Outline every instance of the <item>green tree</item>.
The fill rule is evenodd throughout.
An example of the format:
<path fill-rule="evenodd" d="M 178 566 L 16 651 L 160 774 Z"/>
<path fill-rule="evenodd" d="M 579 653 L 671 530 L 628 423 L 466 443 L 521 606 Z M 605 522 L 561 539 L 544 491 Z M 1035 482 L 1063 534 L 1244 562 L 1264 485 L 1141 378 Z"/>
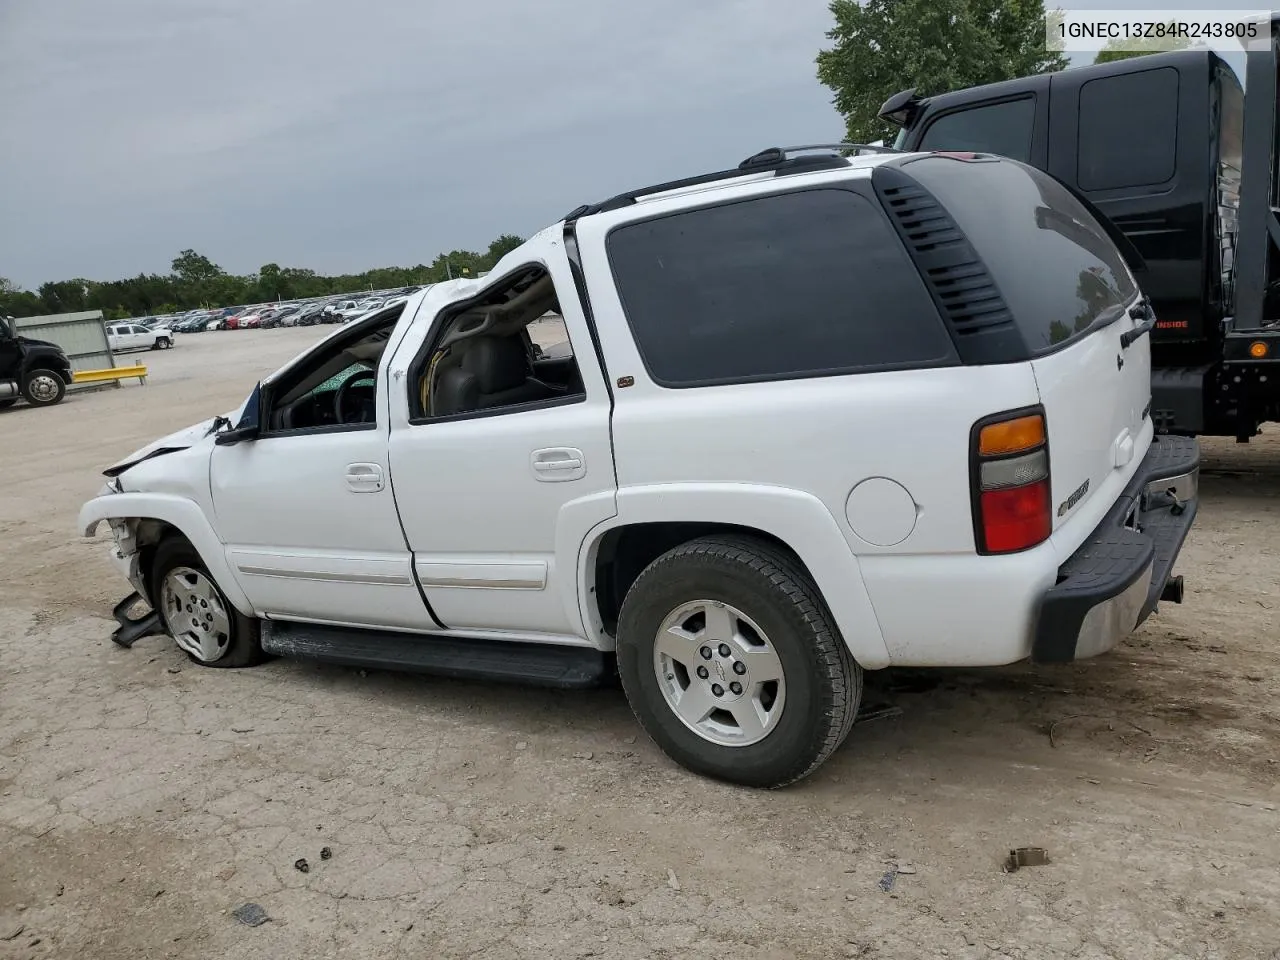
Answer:
<path fill-rule="evenodd" d="M 188 249 L 181 252 L 171 263 L 171 268 L 173 272 L 182 283 L 195 284 L 222 275 L 224 271 L 205 256 L 197 253 L 193 250 Z"/>
<path fill-rule="evenodd" d="M 487 270 L 492 268 L 501 258 L 524 243 L 524 239 L 517 235 L 506 234 L 500 236 L 491 243 L 483 258 L 483 269 Z"/>
<path fill-rule="evenodd" d="M 846 121 L 847 138 L 856 143 L 892 138 L 896 128 L 875 116 L 886 98 L 911 86 L 922 96 L 1066 68 L 1067 58 L 1046 46 L 1046 13 L 1043 0 L 832 0 L 830 7 L 836 24 L 826 35 L 834 44 L 817 55 L 817 78 L 834 92 L 833 103 Z"/>
<path fill-rule="evenodd" d="M 1114 62 L 1155 53 L 1186 49 L 1194 45 L 1190 38 L 1182 37 L 1169 37 L 1163 38 L 1153 37 L 1128 40 L 1116 39 L 1108 41 L 1094 59 L 1095 64 Z"/>
<path fill-rule="evenodd" d="M 44 283 L 39 288 L 39 294 L 47 313 L 79 312 L 90 308 L 86 307 L 91 285 L 89 281 L 82 279 Z"/>
<path fill-rule="evenodd" d="M 16 284 L 4 277 L 0 277 L 0 315 L 19 317 L 36 315 L 44 312 L 42 302 L 39 296 L 32 292 L 23 290 Z"/>

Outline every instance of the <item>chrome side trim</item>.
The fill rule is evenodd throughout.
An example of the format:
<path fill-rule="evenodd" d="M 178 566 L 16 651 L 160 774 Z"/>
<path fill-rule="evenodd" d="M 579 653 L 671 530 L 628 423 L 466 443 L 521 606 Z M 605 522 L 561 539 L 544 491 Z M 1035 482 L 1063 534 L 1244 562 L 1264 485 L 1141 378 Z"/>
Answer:
<path fill-rule="evenodd" d="M 301 571 L 253 566 L 238 566 L 237 571 L 246 575 L 286 579 L 295 579 L 322 582 L 336 582 L 353 584 L 411 586 L 413 581 L 407 576 L 367 574 L 351 575 L 309 571 Z"/>
<path fill-rule="evenodd" d="M 435 587 L 469 589 L 502 589 L 525 590 L 542 590 L 545 582 L 541 579 L 536 580 L 526 579 L 495 579 L 451 577 L 421 577 L 422 587 Z"/>
<path fill-rule="evenodd" d="M 467 559 L 419 558 L 414 561 L 414 572 L 423 588 L 518 590 L 542 590 L 547 587 L 548 565 L 545 561 L 500 559 Z"/>

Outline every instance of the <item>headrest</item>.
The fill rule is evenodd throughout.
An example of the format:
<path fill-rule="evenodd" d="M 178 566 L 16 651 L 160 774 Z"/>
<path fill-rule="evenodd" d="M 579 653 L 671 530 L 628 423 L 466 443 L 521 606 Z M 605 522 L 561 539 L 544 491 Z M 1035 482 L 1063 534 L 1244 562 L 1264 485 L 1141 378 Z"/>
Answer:
<path fill-rule="evenodd" d="M 523 343 L 516 337 L 479 336 L 463 343 L 465 350 L 461 368 L 477 377 L 481 394 L 491 394 L 515 388 L 523 384 L 530 373 L 529 358 Z"/>

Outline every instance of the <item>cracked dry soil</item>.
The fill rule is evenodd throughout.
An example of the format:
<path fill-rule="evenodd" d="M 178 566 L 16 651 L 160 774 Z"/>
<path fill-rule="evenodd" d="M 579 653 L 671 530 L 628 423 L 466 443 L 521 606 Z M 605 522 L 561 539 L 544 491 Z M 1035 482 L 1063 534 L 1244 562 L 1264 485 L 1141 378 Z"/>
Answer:
<path fill-rule="evenodd" d="M 173 351 L 143 357 L 154 370 L 148 384 L 71 397 L 59 408 L 0 412 L 0 535 L 0 958 L 563 958 L 1079 958 L 1269 960 L 1280 952 L 1280 737 L 1280 555 L 1280 444 L 1270 434 L 1248 446 L 1207 440 L 1202 512 L 1180 563 L 1189 587 L 1185 606 L 1168 606 L 1112 655 L 1070 667 L 883 673 L 870 677 L 867 700 L 897 704 L 904 714 L 857 726 L 844 746 L 810 781 L 778 793 L 751 792 L 700 780 L 671 765 L 643 738 L 618 690 L 565 694 L 346 670 L 278 660 L 252 671 L 199 670 L 163 638 L 146 638 L 129 652 L 111 645 L 109 610 L 126 589 L 104 561 L 105 544 L 81 542 L 74 527 L 77 507 L 100 486 L 100 468 L 154 437 L 235 405 L 258 372 L 267 373 L 327 329 L 188 334 Z M 1047 846 L 1051 863 L 1004 875 L 999 864 L 1011 846 Z M 256 928 L 237 922 L 231 911 L 252 901 L 271 917 Z M 892 861 L 913 864 L 886 893 L 878 884 Z"/>

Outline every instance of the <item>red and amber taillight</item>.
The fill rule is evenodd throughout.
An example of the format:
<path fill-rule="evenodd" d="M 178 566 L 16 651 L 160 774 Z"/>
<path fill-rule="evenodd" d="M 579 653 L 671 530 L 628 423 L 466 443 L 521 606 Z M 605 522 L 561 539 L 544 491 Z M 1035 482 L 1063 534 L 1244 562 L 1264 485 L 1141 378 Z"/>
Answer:
<path fill-rule="evenodd" d="M 1052 532 L 1052 518 L 1047 434 L 1043 413 L 1021 411 L 988 418 L 976 425 L 973 431 L 973 494 L 976 546 L 980 554 L 1002 554 L 1025 550 L 1046 540 Z"/>

